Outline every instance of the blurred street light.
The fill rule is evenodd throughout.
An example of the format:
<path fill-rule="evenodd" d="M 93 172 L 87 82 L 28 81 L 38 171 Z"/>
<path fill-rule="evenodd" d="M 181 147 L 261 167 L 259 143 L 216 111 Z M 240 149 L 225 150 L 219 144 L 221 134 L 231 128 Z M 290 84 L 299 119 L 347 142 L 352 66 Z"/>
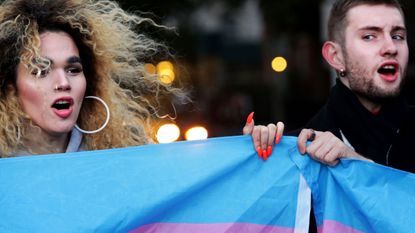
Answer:
<path fill-rule="evenodd" d="M 273 70 L 275 70 L 277 72 L 281 72 L 285 71 L 285 70 L 287 67 L 287 62 L 285 58 L 283 57 L 275 57 L 272 61 L 272 66 Z"/>
<path fill-rule="evenodd" d="M 174 68 L 172 63 L 168 61 L 163 61 L 159 63 L 158 63 L 156 67 L 157 73 L 159 75 L 160 81 L 166 84 L 170 84 L 174 81 L 175 77 Z"/>
<path fill-rule="evenodd" d="M 191 140 L 200 140 L 207 139 L 208 137 L 208 132 L 204 127 L 198 126 L 197 127 L 193 127 L 186 132 L 185 135 L 186 140 L 190 141 Z"/>
<path fill-rule="evenodd" d="M 180 130 L 178 126 L 174 124 L 163 124 L 158 130 L 156 136 L 158 142 L 161 143 L 168 143 L 176 141 L 179 138 L 180 134 Z"/>

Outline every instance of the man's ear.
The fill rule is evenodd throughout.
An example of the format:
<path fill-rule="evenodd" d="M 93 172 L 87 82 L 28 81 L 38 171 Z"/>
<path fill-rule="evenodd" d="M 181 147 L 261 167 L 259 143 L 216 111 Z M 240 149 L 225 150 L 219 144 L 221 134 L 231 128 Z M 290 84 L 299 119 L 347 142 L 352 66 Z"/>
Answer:
<path fill-rule="evenodd" d="M 326 41 L 323 46 L 322 49 L 322 54 L 324 58 L 329 64 L 333 68 L 338 71 L 343 70 L 345 69 L 344 58 L 341 47 L 338 43 L 331 41 Z"/>

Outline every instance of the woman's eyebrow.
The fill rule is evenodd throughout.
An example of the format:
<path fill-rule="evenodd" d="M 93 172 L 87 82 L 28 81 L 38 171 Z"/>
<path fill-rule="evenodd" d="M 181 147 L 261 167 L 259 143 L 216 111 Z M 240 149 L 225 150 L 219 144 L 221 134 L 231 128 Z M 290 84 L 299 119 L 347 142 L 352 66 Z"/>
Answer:
<path fill-rule="evenodd" d="M 77 56 L 72 56 L 67 59 L 67 63 L 71 64 L 76 63 L 82 63 L 81 58 Z"/>
<path fill-rule="evenodd" d="M 73 56 L 69 57 L 66 61 L 67 63 L 72 64 L 76 63 L 80 63 L 82 64 L 81 58 L 78 56 Z M 50 64 L 53 65 L 54 63 L 54 61 L 48 57 L 45 57 L 45 59 L 49 60 Z"/>

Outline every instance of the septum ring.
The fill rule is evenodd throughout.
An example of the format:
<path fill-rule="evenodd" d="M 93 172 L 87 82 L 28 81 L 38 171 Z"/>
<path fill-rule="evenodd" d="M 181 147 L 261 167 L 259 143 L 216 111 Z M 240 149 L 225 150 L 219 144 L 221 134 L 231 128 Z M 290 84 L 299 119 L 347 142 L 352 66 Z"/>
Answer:
<path fill-rule="evenodd" d="M 314 141 L 315 140 L 316 134 L 314 130 L 312 129 L 310 129 L 311 133 L 311 134 L 308 140 L 310 141 Z"/>

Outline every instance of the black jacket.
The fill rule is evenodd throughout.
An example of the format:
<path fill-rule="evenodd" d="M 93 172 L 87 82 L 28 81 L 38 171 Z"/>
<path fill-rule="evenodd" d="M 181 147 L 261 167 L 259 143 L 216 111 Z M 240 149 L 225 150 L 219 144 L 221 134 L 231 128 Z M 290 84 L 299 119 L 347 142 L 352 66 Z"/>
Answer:
<path fill-rule="evenodd" d="M 415 173 L 415 156 L 410 155 L 411 152 L 409 146 L 411 142 L 415 144 L 415 118 L 414 109 L 410 107 L 401 97 L 385 101 L 379 113 L 375 115 L 367 110 L 360 102 L 354 93 L 338 80 L 332 89 L 328 101 L 316 115 L 311 120 L 305 127 L 314 129 L 320 131 L 330 131 L 339 138 L 343 140 L 344 136 L 357 152 L 362 155 L 373 160 L 377 163 L 408 171 Z"/>

